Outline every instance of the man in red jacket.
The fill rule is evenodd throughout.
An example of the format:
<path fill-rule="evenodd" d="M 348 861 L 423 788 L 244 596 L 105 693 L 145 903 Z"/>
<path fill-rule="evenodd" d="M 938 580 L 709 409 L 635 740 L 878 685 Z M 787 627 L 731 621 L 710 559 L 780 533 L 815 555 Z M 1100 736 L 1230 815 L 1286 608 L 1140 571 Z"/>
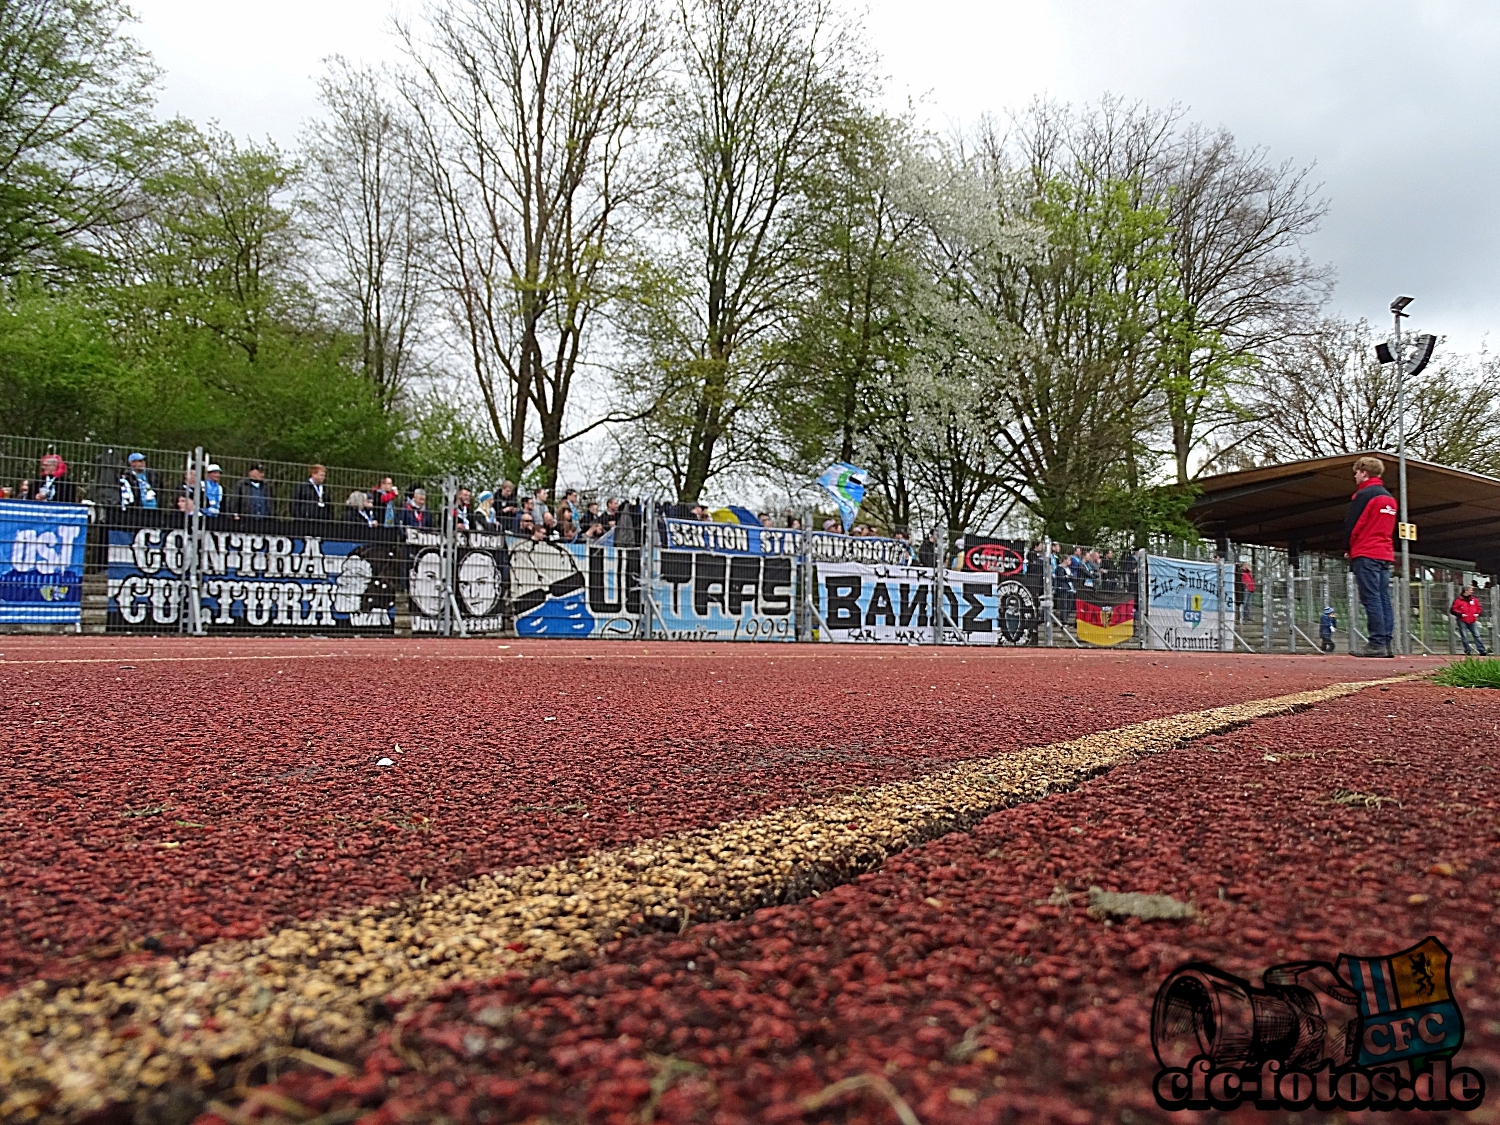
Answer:
<path fill-rule="evenodd" d="M 1395 553 L 1394 536 L 1398 511 L 1395 499 L 1383 484 L 1384 463 L 1375 456 L 1363 456 L 1353 464 L 1353 474 L 1356 486 L 1345 520 L 1347 552 L 1367 618 L 1368 644 L 1357 655 L 1367 657 L 1391 657 L 1394 616 L 1390 591 L 1390 572 Z"/>
<path fill-rule="evenodd" d="M 1459 634 L 1463 644 L 1465 655 L 1471 655 L 1470 641 L 1471 635 L 1481 657 L 1487 655 L 1487 651 L 1478 631 L 1477 622 L 1482 612 L 1482 605 L 1477 597 L 1473 586 L 1465 586 L 1450 607 L 1450 611 L 1458 622 Z"/>

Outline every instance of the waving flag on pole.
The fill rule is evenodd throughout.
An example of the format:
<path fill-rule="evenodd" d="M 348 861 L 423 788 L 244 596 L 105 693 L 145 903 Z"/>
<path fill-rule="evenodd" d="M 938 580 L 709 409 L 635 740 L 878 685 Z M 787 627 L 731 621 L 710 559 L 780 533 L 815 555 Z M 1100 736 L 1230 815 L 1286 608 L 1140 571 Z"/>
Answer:
<path fill-rule="evenodd" d="M 833 496 L 841 516 L 845 532 L 849 531 L 863 499 L 867 477 L 867 472 L 847 463 L 840 462 L 832 465 L 818 478 L 817 483 Z"/>

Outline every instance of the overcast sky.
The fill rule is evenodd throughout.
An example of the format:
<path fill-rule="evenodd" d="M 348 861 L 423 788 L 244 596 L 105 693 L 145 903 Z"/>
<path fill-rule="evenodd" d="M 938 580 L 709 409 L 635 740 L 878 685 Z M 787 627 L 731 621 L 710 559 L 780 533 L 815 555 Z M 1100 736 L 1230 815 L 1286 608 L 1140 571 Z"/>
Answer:
<path fill-rule="evenodd" d="M 1500 346 L 1500 19 L 1496 0 L 1402 3 L 1379 0 L 1261 0 L 1253 4 L 1149 0 L 1046 2 L 1039 0 L 874 0 L 865 19 L 893 107 L 912 101 L 929 124 L 944 130 L 1024 104 L 1037 94 L 1079 103 L 1108 92 L 1161 105 L 1180 102 L 1198 121 L 1228 127 L 1244 144 L 1265 146 L 1275 158 L 1315 164 L 1332 212 L 1308 249 L 1338 270 L 1335 311 L 1387 323 L 1389 301 L 1399 293 L 1413 294 L 1416 327 L 1447 334 L 1460 350 L 1477 351 L 1492 332 Z M 162 109 L 291 147 L 302 121 L 317 113 L 315 80 L 329 54 L 376 62 L 396 57 L 382 0 L 132 0 L 142 22 L 137 33 L 165 70 Z"/>

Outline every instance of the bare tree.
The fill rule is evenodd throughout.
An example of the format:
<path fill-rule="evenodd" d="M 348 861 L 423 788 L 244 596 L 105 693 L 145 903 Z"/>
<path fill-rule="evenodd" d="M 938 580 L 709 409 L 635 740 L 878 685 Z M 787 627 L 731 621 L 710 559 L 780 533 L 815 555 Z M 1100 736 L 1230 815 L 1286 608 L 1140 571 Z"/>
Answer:
<path fill-rule="evenodd" d="M 1269 463 L 1373 450 L 1395 451 L 1398 431 L 1394 365 L 1381 365 L 1374 356 L 1375 338 L 1368 323 L 1324 320 L 1305 336 L 1287 339 L 1269 349 L 1256 386 L 1253 408 L 1256 417 L 1225 461 L 1245 465 L 1260 459 Z M 1500 362 L 1490 356 L 1473 363 L 1439 352 L 1426 370 L 1407 381 L 1407 448 L 1412 457 L 1480 472 L 1500 474 Z"/>
<path fill-rule="evenodd" d="M 755 464 L 767 435 L 763 408 L 794 308 L 809 294 L 811 271 L 804 240 L 807 192 L 836 148 L 837 126 L 860 91 L 850 28 L 836 17 L 829 0 L 685 0 L 677 13 L 678 80 L 666 125 L 665 162 L 673 174 L 660 202 L 666 224 L 651 286 L 641 290 L 633 322 L 640 357 L 626 385 L 631 394 L 659 402 L 636 440 L 654 471 L 667 477 L 683 502 L 697 499 L 708 481 L 723 472 Z"/>
<path fill-rule="evenodd" d="M 663 46 L 650 8 L 632 0 L 471 0 L 438 4 L 427 12 L 424 31 L 401 29 L 412 68 L 401 88 L 413 113 L 424 175 L 435 206 L 435 231 L 443 253 L 439 281 L 493 431 L 514 471 L 539 463 L 545 484 L 555 484 L 562 445 L 612 418 L 606 414 L 571 435 L 565 431 L 567 408 L 595 320 L 615 294 L 625 241 L 623 213 L 645 187 L 635 148 L 656 83 Z M 527 434 L 533 408 L 538 425 L 534 441 Z"/>
<path fill-rule="evenodd" d="M 328 117 L 311 126 L 305 141 L 301 212 L 316 249 L 309 262 L 324 301 L 332 305 L 333 319 L 359 338 L 361 369 L 377 390 L 382 406 L 390 412 L 417 370 L 422 326 L 432 306 L 432 276 L 427 266 L 433 246 L 423 181 L 413 161 L 407 124 L 385 94 L 378 74 L 334 57 L 319 89 Z"/>
<path fill-rule="evenodd" d="M 1329 292 L 1331 269 L 1312 263 L 1301 242 L 1316 230 L 1328 206 L 1309 179 L 1311 168 L 1272 162 L 1263 148 L 1241 149 L 1227 130 L 1209 131 L 1195 125 L 1179 132 L 1169 147 L 1156 178 L 1160 197 L 1168 212 L 1181 308 L 1178 342 L 1163 368 L 1162 383 L 1178 482 L 1190 480 L 1192 454 L 1213 434 L 1239 420 L 1224 391 L 1242 378 L 1271 344 L 1315 319 Z"/>

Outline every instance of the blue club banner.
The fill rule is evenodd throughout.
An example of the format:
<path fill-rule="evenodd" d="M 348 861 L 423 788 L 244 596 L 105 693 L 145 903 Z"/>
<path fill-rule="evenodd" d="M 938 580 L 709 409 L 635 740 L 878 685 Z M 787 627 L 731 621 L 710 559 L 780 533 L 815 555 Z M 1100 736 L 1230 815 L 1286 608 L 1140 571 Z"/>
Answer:
<path fill-rule="evenodd" d="M 1232 568 L 1214 563 L 1148 556 L 1149 593 L 1147 602 L 1148 648 L 1182 651 L 1231 651 L 1233 647 L 1234 587 Z M 1221 580 L 1224 612 L 1224 633 L 1218 630 Z"/>
<path fill-rule="evenodd" d="M 627 638 L 636 637 L 641 626 L 640 550 L 632 548 L 537 541 L 510 535 L 508 553 L 509 596 L 518 637 Z"/>
<path fill-rule="evenodd" d="M 89 510 L 82 505 L 21 501 L 0 501 L 0 624 L 76 624 L 81 620 L 82 580 Z"/>

